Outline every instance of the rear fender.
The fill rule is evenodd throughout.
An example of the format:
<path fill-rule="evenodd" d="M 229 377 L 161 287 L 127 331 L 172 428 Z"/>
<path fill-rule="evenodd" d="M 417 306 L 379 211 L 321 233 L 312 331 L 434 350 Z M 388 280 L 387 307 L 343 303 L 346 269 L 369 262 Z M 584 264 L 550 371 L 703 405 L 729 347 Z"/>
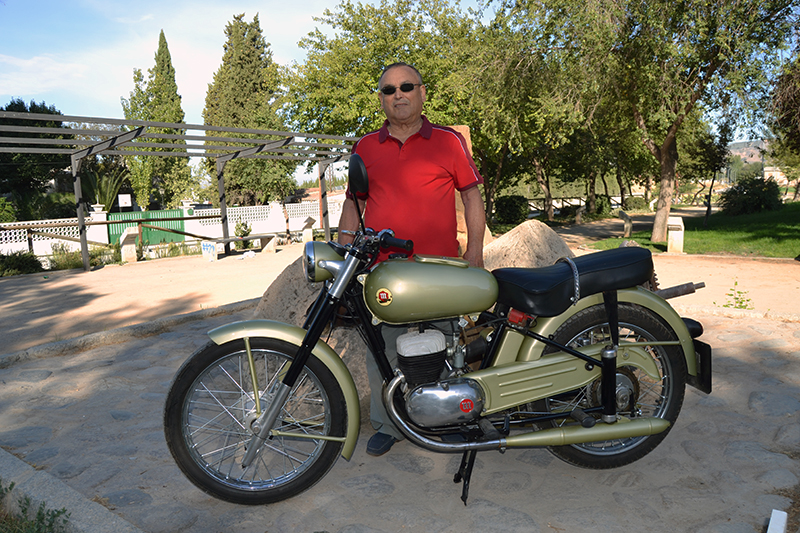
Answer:
<path fill-rule="evenodd" d="M 333 349 L 320 339 L 312 350 L 312 354 L 316 357 L 330 370 L 342 389 L 345 399 L 348 419 L 347 426 L 346 438 L 342 451 L 342 455 L 347 461 L 351 458 L 357 442 L 360 424 L 360 410 L 357 390 L 353 379 L 348 369 Z M 302 328 L 271 320 L 256 319 L 231 323 L 211 330 L 208 334 L 212 341 L 219 345 L 235 340 L 258 337 L 278 339 L 300 347 L 307 331 Z"/>

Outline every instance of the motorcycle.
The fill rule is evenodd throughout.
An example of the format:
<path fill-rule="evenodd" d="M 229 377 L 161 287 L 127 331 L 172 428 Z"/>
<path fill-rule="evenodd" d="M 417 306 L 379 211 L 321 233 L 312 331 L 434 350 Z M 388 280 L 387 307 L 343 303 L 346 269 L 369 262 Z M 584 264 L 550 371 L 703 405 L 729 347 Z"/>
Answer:
<path fill-rule="evenodd" d="M 373 354 L 384 381 L 382 400 L 391 419 L 411 443 L 434 452 L 463 454 L 454 482 L 462 482 L 461 498 L 466 505 L 476 452 L 545 446 L 561 460 L 580 467 L 603 469 L 624 466 L 647 455 L 664 439 L 680 413 L 686 385 L 711 393 L 711 346 L 698 340 L 703 327 L 694 320 L 681 318 L 660 295 L 644 288 L 654 274 L 649 250 L 633 247 L 598 252 L 539 268 L 503 268 L 488 272 L 457 258 L 402 255 L 374 265 L 380 248 L 412 249 L 413 243 L 394 236 L 393 231 L 367 229 L 359 212 L 360 227 L 350 245 L 309 241 L 305 248 L 304 262 L 307 280 L 323 284 L 302 328 L 270 320 L 249 320 L 225 325 L 209 332 L 211 341 L 191 356 L 179 369 L 169 389 L 164 412 L 165 440 L 178 467 L 193 484 L 216 498 L 240 504 L 264 504 L 285 500 L 310 488 L 330 470 L 340 455 L 349 461 L 355 450 L 360 424 L 359 400 L 352 376 L 338 354 L 320 338 L 344 308 Z M 380 327 L 384 324 L 409 328 L 397 341 L 397 365 L 390 365 Z M 351 155 L 349 177 L 351 191 L 367 193 L 369 185 L 363 161 Z"/>

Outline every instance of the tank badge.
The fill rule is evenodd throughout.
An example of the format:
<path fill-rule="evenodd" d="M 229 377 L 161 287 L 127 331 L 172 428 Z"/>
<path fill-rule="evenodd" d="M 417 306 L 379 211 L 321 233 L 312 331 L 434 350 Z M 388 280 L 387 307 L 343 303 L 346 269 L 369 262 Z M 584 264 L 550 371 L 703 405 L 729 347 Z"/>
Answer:
<path fill-rule="evenodd" d="M 386 288 L 382 288 L 377 291 L 376 297 L 378 304 L 384 306 L 389 306 L 392 302 L 392 294 L 390 290 Z"/>

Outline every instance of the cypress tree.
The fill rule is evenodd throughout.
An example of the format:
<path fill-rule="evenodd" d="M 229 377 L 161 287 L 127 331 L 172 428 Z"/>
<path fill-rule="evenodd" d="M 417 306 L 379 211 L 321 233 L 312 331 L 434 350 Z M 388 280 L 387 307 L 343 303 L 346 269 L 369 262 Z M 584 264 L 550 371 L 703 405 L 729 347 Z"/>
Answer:
<path fill-rule="evenodd" d="M 265 41 L 257 14 L 251 23 L 244 20 L 244 14 L 237 15 L 225 28 L 226 40 L 221 64 L 208 88 L 203 115 L 205 125 L 257 129 L 284 130 L 284 125 L 278 113 L 281 103 L 279 67 L 273 61 L 269 44 Z M 234 201 L 246 204 L 258 204 L 276 197 L 280 199 L 293 184 L 291 177 L 295 164 L 259 159 L 243 159 L 229 162 L 225 168 L 227 194 Z M 209 170 L 213 172 L 214 161 L 207 160 Z M 236 135 L 243 138 L 255 137 L 251 135 Z M 222 135 L 214 132 L 207 132 L 208 135 Z M 211 142 L 217 145 L 230 143 Z"/>
<path fill-rule="evenodd" d="M 148 77 L 146 81 L 140 69 L 134 69 L 134 88 L 128 100 L 121 99 L 126 119 L 174 123 L 183 123 L 185 115 L 183 111 L 166 38 L 162 29 L 160 33 L 154 68 L 148 69 Z M 138 204 L 146 210 L 150 204 L 150 197 L 154 192 L 162 206 L 175 206 L 192 185 L 192 178 L 186 157 L 132 156 L 126 159 L 132 174 L 130 178 Z M 171 128 L 148 128 L 149 133 L 183 134 L 186 130 Z M 148 142 L 179 144 L 186 144 L 184 140 L 148 139 Z M 168 147 L 144 150 L 171 151 Z"/>

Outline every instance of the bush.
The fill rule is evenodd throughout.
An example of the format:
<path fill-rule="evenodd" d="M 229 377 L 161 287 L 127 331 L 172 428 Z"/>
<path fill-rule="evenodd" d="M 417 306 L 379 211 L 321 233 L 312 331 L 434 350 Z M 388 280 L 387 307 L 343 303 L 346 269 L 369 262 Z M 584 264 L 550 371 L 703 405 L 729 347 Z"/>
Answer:
<path fill-rule="evenodd" d="M 237 237 L 243 238 L 249 236 L 251 232 L 251 226 L 245 221 L 238 221 L 235 226 L 235 232 L 234 232 Z M 251 241 L 236 241 L 235 244 L 236 249 L 245 249 L 250 247 Z"/>
<path fill-rule="evenodd" d="M 612 210 L 611 201 L 610 197 L 605 195 L 599 195 L 596 199 L 596 203 L 595 205 L 596 209 L 595 213 L 599 215 L 610 215 Z"/>
<path fill-rule="evenodd" d="M 0 197 L 0 222 L 16 222 L 16 217 L 15 210 L 13 204 L 4 197 Z"/>
<path fill-rule="evenodd" d="M 0 277 L 2 277 L 42 272 L 44 269 L 40 261 L 33 253 L 29 252 L 17 251 L 7 255 L 0 252 Z"/>
<path fill-rule="evenodd" d="M 501 224 L 519 224 L 527 220 L 530 210 L 528 202 L 526 198 L 520 195 L 510 195 L 497 198 L 495 202 L 495 217 L 497 222 Z"/>
<path fill-rule="evenodd" d="M 782 205 L 780 188 L 774 180 L 766 180 L 760 177 L 747 177 L 739 179 L 735 185 L 720 195 L 720 207 L 724 214 L 733 216 L 774 210 L 778 210 Z"/>
<path fill-rule="evenodd" d="M 626 196 L 624 204 L 624 209 L 630 211 L 648 211 L 648 205 L 644 198 L 639 196 Z"/>

